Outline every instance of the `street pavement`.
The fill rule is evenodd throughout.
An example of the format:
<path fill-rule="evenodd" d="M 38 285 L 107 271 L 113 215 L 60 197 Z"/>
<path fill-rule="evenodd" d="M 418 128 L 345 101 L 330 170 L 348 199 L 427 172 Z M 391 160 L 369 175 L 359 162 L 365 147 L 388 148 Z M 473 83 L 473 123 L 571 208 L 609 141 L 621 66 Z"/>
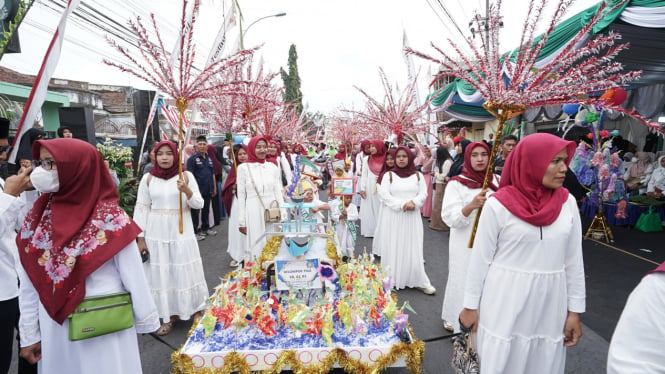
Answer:
<path fill-rule="evenodd" d="M 662 245 L 665 233 L 642 233 L 626 227 L 613 227 L 616 242 L 610 244 L 589 240 L 583 241 L 587 292 L 587 311 L 582 317 L 584 334 L 579 345 L 567 350 L 566 373 L 600 374 L 606 372 L 606 360 L 609 342 L 627 297 L 646 272 L 654 268 L 656 263 L 665 262 L 665 250 Z M 409 319 L 417 338 L 426 342 L 422 373 L 429 374 L 442 374 L 453 373 L 450 364 L 452 346 L 443 328 L 440 317 L 444 290 L 447 277 L 448 253 L 448 233 L 434 231 L 427 228 L 427 219 L 423 219 L 424 228 L 424 248 L 426 273 L 437 290 L 436 296 L 428 296 L 417 290 L 409 289 L 397 291 L 400 304 L 407 299 L 418 314 L 410 313 Z M 170 354 L 185 342 L 192 322 L 184 321 L 177 324 L 169 335 L 160 338 L 147 334 L 138 336 L 144 374 L 171 373 Z M 219 234 L 207 238 L 199 243 L 208 285 L 211 291 L 219 283 L 222 276 L 232 269 L 229 265 L 231 259 L 226 251 L 228 223 L 225 219 L 220 225 L 214 228 Z M 359 238 L 356 248 L 356 254 L 371 250 L 371 239 Z M 389 368 L 386 373 L 408 373 L 407 368 Z M 583 221 L 584 231 L 589 225 L 590 221 L 586 217 Z M 9 373 L 16 373 L 15 360 Z M 338 369 L 333 372 L 344 373 Z"/>

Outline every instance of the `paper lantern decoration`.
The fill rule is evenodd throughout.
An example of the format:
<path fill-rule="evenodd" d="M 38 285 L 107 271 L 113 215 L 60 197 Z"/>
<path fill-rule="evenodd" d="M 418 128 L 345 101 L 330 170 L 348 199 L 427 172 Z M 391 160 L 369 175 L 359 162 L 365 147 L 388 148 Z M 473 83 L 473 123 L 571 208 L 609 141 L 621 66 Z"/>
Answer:
<path fill-rule="evenodd" d="M 579 126 L 586 124 L 585 119 L 586 114 L 590 112 L 586 109 L 581 109 L 577 114 L 575 117 L 575 124 Z"/>
<path fill-rule="evenodd" d="M 610 105 L 614 106 L 618 106 L 622 104 L 626 100 L 627 96 L 627 92 L 621 88 L 617 87 L 608 89 L 601 95 L 600 99 Z"/>
<path fill-rule="evenodd" d="M 572 104 L 564 104 L 562 107 L 562 111 L 568 115 L 569 116 L 573 115 L 573 114 L 577 113 L 580 107 L 580 104 L 574 104 L 570 103 Z"/>

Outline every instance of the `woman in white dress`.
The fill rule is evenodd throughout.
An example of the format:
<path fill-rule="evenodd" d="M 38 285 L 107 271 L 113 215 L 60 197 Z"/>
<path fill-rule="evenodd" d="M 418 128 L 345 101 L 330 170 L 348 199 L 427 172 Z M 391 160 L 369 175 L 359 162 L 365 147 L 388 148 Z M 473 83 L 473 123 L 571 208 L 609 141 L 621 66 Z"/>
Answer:
<path fill-rule="evenodd" d="M 42 193 L 28 214 L 17 236 L 20 260 L 24 271 L 19 269 L 20 281 L 20 355 L 32 363 L 38 362 L 38 370 L 42 373 L 136 373 L 142 372 L 137 334 L 153 332 L 159 327 L 159 316 L 142 268 L 140 255 L 135 240 L 141 230 L 118 205 L 118 194 L 99 152 L 89 144 L 78 139 L 60 138 L 44 141 L 37 141 L 33 147 L 33 159 L 40 160 L 41 165 L 35 168 L 30 177 L 33 186 Z M 86 297 L 111 294 L 125 291 L 131 293 L 134 325 L 129 328 L 97 337 L 75 341 L 69 341 L 69 316 Z"/>
<path fill-rule="evenodd" d="M 382 210 L 385 208 L 385 205 L 381 198 L 381 195 L 378 191 L 381 187 L 381 183 L 383 178 L 388 171 L 394 170 L 395 166 L 395 155 L 396 149 L 391 149 L 386 152 L 384 163 L 382 170 L 377 179 L 377 190 L 377 194 L 379 197 L 379 206 L 378 210 L 377 217 L 381 217 Z M 375 230 L 375 235 L 372 241 L 372 254 L 376 256 L 381 256 L 381 250 L 383 245 L 382 240 L 386 238 L 382 234 L 381 220 L 377 218 L 377 222 Z"/>
<path fill-rule="evenodd" d="M 447 179 L 446 177 L 452 164 L 452 158 L 445 146 L 439 146 L 436 150 L 436 162 L 433 168 L 434 190 L 433 209 L 429 227 L 431 229 L 439 231 L 449 231 L 449 227 L 442 221 L 442 208 L 445 188 L 447 183 Z"/>
<path fill-rule="evenodd" d="M 429 295 L 434 295 L 436 290 L 431 284 L 424 267 L 423 248 L 423 224 L 419 209 L 427 197 L 427 186 L 422 174 L 415 170 L 413 153 L 406 147 L 400 146 L 396 152 L 396 167 L 384 175 L 379 192 L 385 205 L 380 217 L 382 228 L 383 246 L 382 250 L 381 263 L 382 268 L 394 279 L 396 288 L 414 287 Z"/>
<path fill-rule="evenodd" d="M 645 275 L 629 296 L 612 337 L 608 352 L 607 369 L 607 374 L 644 373 L 665 373 L 665 311 L 665 262 Z"/>
<path fill-rule="evenodd" d="M 374 237 L 378 212 L 380 205 L 377 192 L 377 180 L 382 170 L 384 163 L 386 150 L 385 145 L 381 140 L 372 140 L 370 147 L 370 156 L 363 160 L 362 173 L 360 181 L 360 195 L 363 200 L 360 207 L 361 227 L 361 235 L 370 238 Z"/>
<path fill-rule="evenodd" d="M 441 313 L 445 330 L 459 332 L 458 315 L 462 308 L 464 289 L 468 266 L 472 251 L 467 247 L 477 210 L 486 199 L 486 193 L 481 190 L 489 162 L 490 149 L 484 142 L 474 142 L 467 146 L 463 155 L 463 164 L 461 174 L 454 177 L 447 183 L 441 211 L 442 220 L 450 227 L 448 267 L 448 274 Z M 493 180 L 489 187 L 489 194 L 497 190 L 498 182 L 497 177 L 493 175 Z"/>
<path fill-rule="evenodd" d="M 564 373 L 566 348 L 577 344 L 582 334 L 579 313 L 585 312 L 585 280 L 583 264 L 581 222 L 575 198 L 563 187 L 568 164 L 574 154 L 576 144 L 545 133 L 538 133 L 523 138 L 508 157 L 502 172 L 500 188 L 484 205 L 473 249 L 465 287 L 464 308 L 460 314 L 461 323 L 476 330 L 479 359 L 484 373 Z"/>
<path fill-rule="evenodd" d="M 664 197 L 665 189 L 665 156 L 659 156 L 657 164 L 649 179 L 647 190 L 647 195 L 653 197 L 657 199 L 661 199 Z"/>
<path fill-rule="evenodd" d="M 145 273 L 160 316 L 163 322 L 156 334 L 167 335 L 178 320 L 188 320 L 205 307 L 205 301 L 209 295 L 198 244 L 194 231 L 190 210 L 203 208 L 203 199 L 194 176 L 188 171 L 184 171 L 181 180 L 178 175 L 178 153 L 176 144 L 170 141 L 162 141 L 155 145 L 155 154 L 156 164 L 140 181 L 134 213 L 134 220 L 143 231 L 137 239 L 139 250 L 149 252 L 150 258 L 144 265 Z M 179 232 L 179 199 L 182 199 L 183 233 Z"/>
<path fill-rule="evenodd" d="M 232 259 L 230 266 L 235 267 L 243 260 L 246 252 L 246 247 L 245 236 L 238 231 L 238 208 L 236 189 L 237 170 L 238 166 L 246 162 L 248 156 L 247 149 L 244 145 L 234 145 L 233 164 L 229 172 L 222 190 L 222 200 L 229 216 L 228 227 L 228 240 L 227 251 Z"/>
<path fill-rule="evenodd" d="M 266 223 L 264 219 L 264 211 L 275 201 L 281 206 L 283 201 L 281 177 L 279 170 L 275 164 L 265 161 L 267 152 L 267 140 L 262 137 L 253 137 L 247 146 L 248 160 L 237 168 L 237 174 L 238 224 L 240 232 L 245 235 L 246 251 L 246 259 L 253 260 L 259 257 L 268 238 L 263 237 L 266 230 Z"/>

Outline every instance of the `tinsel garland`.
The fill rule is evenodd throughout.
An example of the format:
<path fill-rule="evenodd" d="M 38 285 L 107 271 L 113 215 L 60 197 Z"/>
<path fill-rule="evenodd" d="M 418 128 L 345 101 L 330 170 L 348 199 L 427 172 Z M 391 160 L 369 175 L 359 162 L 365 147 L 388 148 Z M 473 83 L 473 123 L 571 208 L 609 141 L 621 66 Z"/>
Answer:
<path fill-rule="evenodd" d="M 283 237 L 275 235 L 269 238 L 264 247 L 259 258 L 259 263 L 262 264 L 267 261 L 271 261 L 275 258 L 279 251 Z"/>
<path fill-rule="evenodd" d="M 393 345 L 388 353 L 380 357 L 372 366 L 349 357 L 346 351 L 338 348 L 331 351 L 324 361 L 317 365 L 304 365 L 298 360 L 295 350 L 285 350 L 281 351 L 274 365 L 269 369 L 260 372 L 264 374 L 274 374 L 281 373 L 286 366 L 296 374 L 321 374 L 330 372 L 336 363 L 347 372 L 366 374 L 381 372 L 396 362 L 402 355 L 405 359 L 408 370 L 413 373 L 420 373 L 422 361 L 424 357 L 425 343 L 414 338 L 412 344 L 401 342 Z M 242 355 L 236 352 L 231 352 L 224 357 L 224 366 L 218 369 L 210 368 L 195 368 L 191 359 L 188 355 L 182 354 L 179 350 L 172 353 L 171 360 L 173 365 L 172 373 L 177 374 L 229 374 L 233 372 L 238 372 L 244 374 L 251 374 L 251 368 Z M 409 327 L 410 334 L 414 337 L 413 330 Z"/>
<path fill-rule="evenodd" d="M 265 245 L 259 258 L 259 263 L 263 264 L 263 263 L 267 261 L 271 261 L 275 258 L 279 251 L 283 237 L 279 236 L 273 236 L 268 239 Z M 330 238 L 333 237 L 334 233 L 328 229 L 327 233 L 330 237 L 326 239 L 326 253 L 329 259 L 334 260 L 336 264 L 340 264 L 340 260 L 337 253 L 337 249 L 334 243 Z"/>

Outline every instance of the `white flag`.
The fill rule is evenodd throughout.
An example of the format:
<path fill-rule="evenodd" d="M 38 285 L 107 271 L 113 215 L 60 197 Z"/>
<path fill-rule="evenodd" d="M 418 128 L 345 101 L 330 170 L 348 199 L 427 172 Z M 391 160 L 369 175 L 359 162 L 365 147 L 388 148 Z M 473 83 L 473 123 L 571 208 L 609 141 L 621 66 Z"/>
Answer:
<path fill-rule="evenodd" d="M 12 145 L 12 150 L 9 159 L 9 163 L 15 163 L 18 147 L 21 138 L 33 125 L 34 121 L 41 109 L 46 97 L 49 83 L 58 63 L 64 38 L 66 24 L 69 16 L 78 6 L 80 0 L 69 0 L 44 57 L 43 61 L 25 105 L 23 114 L 19 123 L 16 136 L 14 138 Z"/>

